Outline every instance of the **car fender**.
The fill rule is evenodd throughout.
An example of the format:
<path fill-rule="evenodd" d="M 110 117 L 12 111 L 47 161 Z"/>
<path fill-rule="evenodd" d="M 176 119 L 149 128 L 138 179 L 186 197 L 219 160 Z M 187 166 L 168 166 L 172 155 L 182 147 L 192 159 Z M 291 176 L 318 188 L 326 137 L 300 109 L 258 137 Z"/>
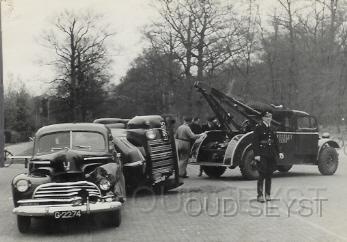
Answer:
<path fill-rule="evenodd" d="M 124 165 L 124 166 L 128 166 L 132 167 L 137 166 L 142 166 L 145 162 L 145 158 L 138 147 L 137 147 L 128 141 L 126 137 L 122 137 L 120 138 L 116 138 L 114 141 L 116 148 L 116 150 L 120 152 Z"/>
<path fill-rule="evenodd" d="M 49 176 L 31 176 L 26 173 L 21 173 L 23 174 L 19 174 L 13 178 L 11 183 L 13 200 L 15 207 L 18 205 L 16 201 L 23 199 L 29 199 L 32 197 L 33 193 L 38 186 L 45 183 L 51 182 L 51 177 Z M 28 180 L 30 184 L 30 185 L 29 189 L 25 192 L 18 192 L 15 186 L 15 184 L 20 180 Z"/>
<path fill-rule="evenodd" d="M 326 138 L 323 138 L 319 139 L 318 143 L 318 147 L 317 158 L 316 156 L 317 162 L 319 158 L 322 150 L 325 146 L 329 146 L 335 148 L 335 149 L 340 148 L 340 147 L 337 142 L 331 139 Z"/>

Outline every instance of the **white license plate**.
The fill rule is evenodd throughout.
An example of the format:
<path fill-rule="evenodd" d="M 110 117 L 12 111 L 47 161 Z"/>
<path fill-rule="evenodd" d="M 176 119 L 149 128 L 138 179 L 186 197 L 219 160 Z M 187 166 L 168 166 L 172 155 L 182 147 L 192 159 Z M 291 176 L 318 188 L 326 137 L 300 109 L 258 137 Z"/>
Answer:
<path fill-rule="evenodd" d="M 64 219 L 69 218 L 80 217 L 81 215 L 81 211 L 79 210 L 71 210 L 69 211 L 58 211 L 54 212 L 54 218 L 57 219 Z"/>

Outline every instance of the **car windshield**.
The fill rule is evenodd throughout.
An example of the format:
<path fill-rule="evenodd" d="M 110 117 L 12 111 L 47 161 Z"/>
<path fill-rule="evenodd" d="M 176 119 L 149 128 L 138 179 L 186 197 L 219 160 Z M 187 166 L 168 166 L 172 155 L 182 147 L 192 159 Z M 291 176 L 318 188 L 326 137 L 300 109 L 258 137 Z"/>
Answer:
<path fill-rule="evenodd" d="M 44 153 L 52 153 L 63 149 L 68 148 L 76 150 L 95 151 L 104 151 L 106 148 L 106 142 L 103 135 L 97 132 L 75 131 L 71 132 L 67 131 L 65 132 L 61 132 L 51 133 L 40 137 L 35 147 L 35 153 L 43 154 Z M 70 142 L 71 139 L 72 145 Z"/>

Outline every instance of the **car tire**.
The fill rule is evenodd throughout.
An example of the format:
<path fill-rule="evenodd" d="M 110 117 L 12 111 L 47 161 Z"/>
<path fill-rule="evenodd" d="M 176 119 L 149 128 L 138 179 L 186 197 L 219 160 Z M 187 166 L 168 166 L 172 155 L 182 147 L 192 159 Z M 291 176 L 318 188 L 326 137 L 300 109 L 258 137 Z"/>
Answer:
<path fill-rule="evenodd" d="M 31 223 L 31 217 L 25 216 L 23 216 L 17 215 L 17 224 L 18 230 L 22 233 L 27 233 L 29 231 Z"/>
<path fill-rule="evenodd" d="M 279 165 L 277 168 L 278 171 L 283 172 L 287 172 L 291 169 L 293 165 Z"/>
<path fill-rule="evenodd" d="M 110 227 L 119 227 L 121 223 L 121 210 L 119 209 L 116 210 L 111 212 L 107 212 L 109 213 L 105 214 L 105 218 L 104 222 L 105 226 Z"/>
<path fill-rule="evenodd" d="M 256 166 L 254 162 L 254 153 L 252 149 L 249 149 L 245 154 L 243 158 L 242 163 L 240 166 L 240 170 L 243 177 L 248 180 L 253 180 L 258 178 L 259 174 Z"/>
<path fill-rule="evenodd" d="M 217 166 L 202 166 L 202 168 L 206 175 L 212 178 L 218 178 L 225 172 L 226 168 L 227 167 Z"/>
<path fill-rule="evenodd" d="M 325 147 L 324 147 L 320 153 L 318 161 L 318 168 L 321 174 L 324 175 L 332 175 L 336 172 L 338 165 L 338 154 L 336 150 L 333 147 L 327 146 Z"/>

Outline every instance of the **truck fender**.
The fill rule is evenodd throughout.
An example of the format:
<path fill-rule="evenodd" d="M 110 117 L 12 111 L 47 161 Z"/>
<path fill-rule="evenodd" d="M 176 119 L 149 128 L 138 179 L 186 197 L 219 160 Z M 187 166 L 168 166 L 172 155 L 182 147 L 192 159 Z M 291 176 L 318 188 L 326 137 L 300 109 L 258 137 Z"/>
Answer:
<path fill-rule="evenodd" d="M 228 144 L 227 149 L 226 149 L 223 161 L 223 164 L 226 164 L 233 165 L 233 158 L 235 154 L 235 151 L 238 146 L 239 142 L 242 138 L 244 135 L 242 134 L 240 134 L 233 137 Z"/>
<path fill-rule="evenodd" d="M 318 144 L 318 150 L 316 160 L 318 161 L 319 158 L 322 150 L 324 147 L 329 146 L 335 148 L 335 149 L 340 148 L 340 147 L 337 142 L 331 139 L 324 138 L 320 138 L 322 139 L 319 139 Z"/>
<path fill-rule="evenodd" d="M 230 163 L 231 167 L 235 167 L 241 164 L 242 162 L 243 157 L 247 149 L 251 146 L 253 135 L 253 131 L 252 131 L 245 134 L 242 134 L 234 136 L 232 140 L 229 143 L 227 149 L 225 153 L 224 161 Z"/>
<path fill-rule="evenodd" d="M 204 142 L 208 135 L 204 134 L 197 138 L 192 146 L 190 154 L 189 163 L 194 163 L 198 162 L 197 157 L 198 159 L 198 154 L 199 154 L 202 143 Z M 176 145 L 176 149 L 177 151 L 177 147 Z"/>

